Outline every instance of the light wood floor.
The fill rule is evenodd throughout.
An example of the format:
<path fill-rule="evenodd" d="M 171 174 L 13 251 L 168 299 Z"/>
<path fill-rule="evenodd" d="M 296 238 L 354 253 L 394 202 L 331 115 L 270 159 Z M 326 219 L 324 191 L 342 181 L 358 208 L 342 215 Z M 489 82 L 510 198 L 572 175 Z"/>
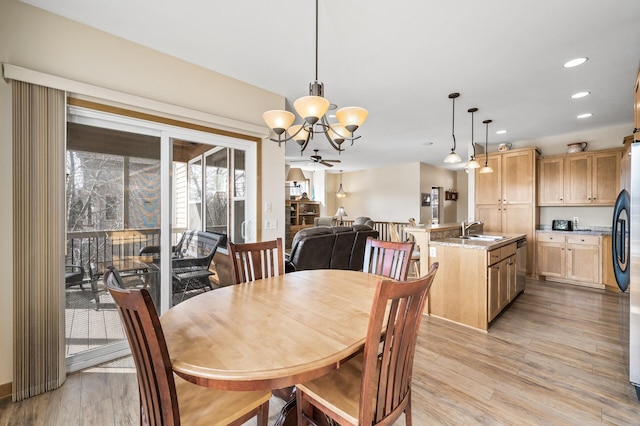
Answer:
<path fill-rule="evenodd" d="M 640 425 L 640 405 L 625 368 L 620 337 L 619 294 L 547 282 L 528 281 L 526 290 L 492 326 L 488 334 L 476 331 L 435 318 L 425 317 L 421 327 L 414 367 L 413 396 L 414 425 L 473 425 L 478 424 L 501 425 L 590 425 L 595 424 Z M 70 375 L 61 389 L 18 403 L 0 400 L 0 425 L 129 425 L 138 423 L 138 400 L 135 374 L 129 358 L 120 362 Z M 270 410 L 271 424 L 283 403 L 273 398 Z M 403 417 L 397 425 L 405 425 Z"/>

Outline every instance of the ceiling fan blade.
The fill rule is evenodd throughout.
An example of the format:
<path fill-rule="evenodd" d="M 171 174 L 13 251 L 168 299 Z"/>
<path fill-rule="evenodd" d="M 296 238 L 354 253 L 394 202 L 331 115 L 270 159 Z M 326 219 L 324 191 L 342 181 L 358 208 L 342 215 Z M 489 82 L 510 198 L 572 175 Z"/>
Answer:
<path fill-rule="evenodd" d="M 320 160 L 319 163 L 325 166 L 329 167 L 333 167 L 333 164 L 329 163 L 328 162 L 324 160 Z"/>
<path fill-rule="evenodd" d="M 327 162 L 339 163 L 342 161 L 340 160 L 323 160 Z"/>

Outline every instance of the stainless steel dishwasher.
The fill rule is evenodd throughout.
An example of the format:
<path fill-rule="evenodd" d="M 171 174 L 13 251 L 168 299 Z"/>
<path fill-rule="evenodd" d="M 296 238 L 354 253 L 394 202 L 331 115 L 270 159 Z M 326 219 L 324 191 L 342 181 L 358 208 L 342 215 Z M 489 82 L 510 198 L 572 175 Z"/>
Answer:
<path fill-rule="evenodd" d="M 525 290 L 525 285 L 527 269 L 527 241 L 525 237 L 517 241 L 516 262 L 516 269 L 517 273 L 516 280 L 516 295 Z"/>

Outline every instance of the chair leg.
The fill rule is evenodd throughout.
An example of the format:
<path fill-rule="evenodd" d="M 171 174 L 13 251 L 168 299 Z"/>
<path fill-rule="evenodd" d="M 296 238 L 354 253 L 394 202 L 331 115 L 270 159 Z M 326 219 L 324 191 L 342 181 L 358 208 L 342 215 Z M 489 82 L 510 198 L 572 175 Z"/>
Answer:
<path fill-rule="evenodd" d="M 405 425 L 408 426 L 412 426 L 412 419 L 411 400 L 411 394 L 407 397 L 409 398 L 407 404 L 405 408 Z"/>
<path fill-rule="evenodd" d="M 268 412 L 269 410 L 269 401 L 266 402 L 260 406 L 257 416 L 257 425 L 260 426 L 268 426 L 268 422 L 269 416 Z"/>

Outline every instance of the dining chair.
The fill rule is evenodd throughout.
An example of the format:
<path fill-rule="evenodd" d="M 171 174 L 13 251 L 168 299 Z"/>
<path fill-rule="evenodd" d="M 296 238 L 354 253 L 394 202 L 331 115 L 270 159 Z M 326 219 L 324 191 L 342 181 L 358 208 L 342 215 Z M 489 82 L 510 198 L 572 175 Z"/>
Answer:
<path fill-rule="evenodd" d="M 426 276 L 412 281 L 378 281 L 369 319 L 364 351 L 328 374 L 312 381 L 296 385 L 298 425 L 315 424 L 313 420 L 314 410 L 321 413 L 341 425 L 390 425 L 404 413 L 407 426 L 412 426 L 411 403 L 411 387 L 413 363 L 418 332 L 423 312 L 432 283 L 438 268 L 438 263 L 434 263 Z M 378 350 L 382 341 L 382 352 Z"/>
<path fill-rule="evenodd" d="M 151 297 L 147 289 L 126 289 L 118 272 L 113 266 L 108 266 L 103 276 L 103 280 L 116 304 L 124 326 L 136 367 L 141 408 L 140 415 L 140 425 L 178 425 L 183 424 L 240 425 L 257 415 L 257 425 L 267 426 L 270 391 L 241 392 L 237 391 L 222 391 L 193 384 L 173 374 L 172 366 L 161 325 Z"/>
<path fill-rule="evenodd" d="M 410 263 L 410 267 L 413 271 L 413 276 L 417 278 L 420 274 L 419 271 L 420 253 L 419 248 L 414 246 L 414 248 L 411 254 Z M 396 242 L 403 242 L 398 232 L 396 224 L 392 222 L 388 222 L 388 228 L 390 233 L 390 237 L 391 241 Z M 415 220 L 411 219 L 409 221 L 413 220 L 413 226 L 415 226 Z"/>
<path fill-rule="evenodd" d="M 366 241 L 363 268 L 364 272 L 376 274 L 402 281 L 407 279 L 410 263 L 411 254 L 414 246 L 414 242 L 393 242 L 375 239 L 369 236 Z"/>
<path fill-rule="evenodd" d="M 241 243 L 235 244 L 231 242 L 227 243 L 228 252 L 230 260 L 232 280 L 234 284 L 258 280 L 258 279 L 285 274 L 284 259 L 284 252 L 282 238 L 278 238 L 275 240 L 251 243 Z"/>

